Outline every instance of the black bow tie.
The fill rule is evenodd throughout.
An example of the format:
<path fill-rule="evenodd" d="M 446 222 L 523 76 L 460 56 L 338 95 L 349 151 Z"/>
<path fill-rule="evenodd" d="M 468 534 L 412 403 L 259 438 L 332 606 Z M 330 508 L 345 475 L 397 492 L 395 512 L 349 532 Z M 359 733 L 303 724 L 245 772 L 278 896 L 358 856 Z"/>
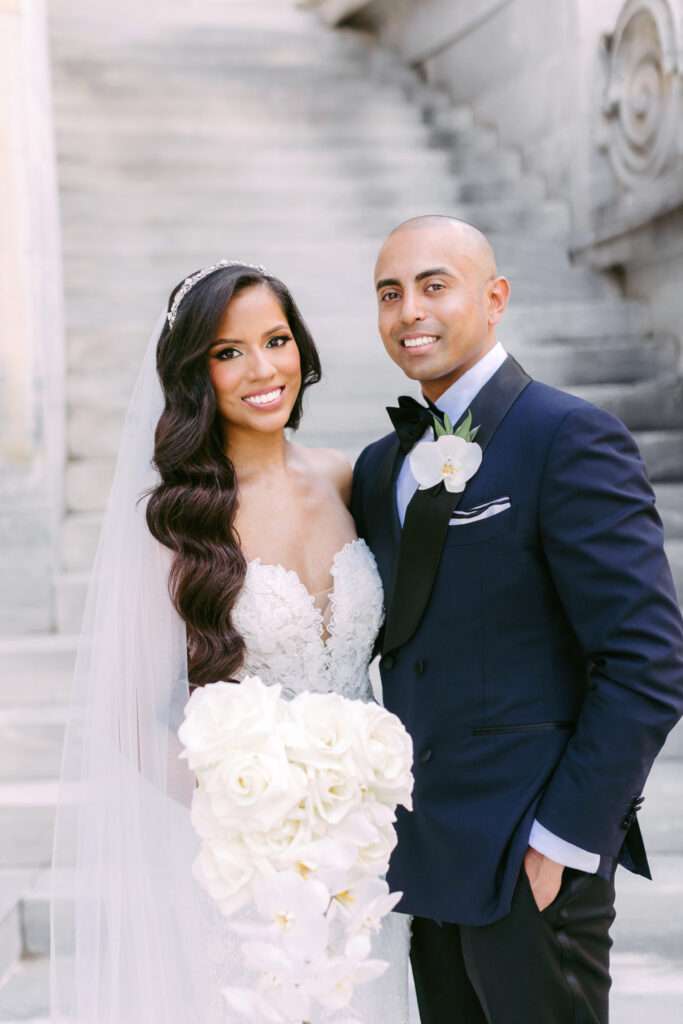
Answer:
<path fill-rule="evenodd" d="M 397 434 L 402 452 L 406 455 L 422 437 L 426 429 L 434 427 L 434 415 L 441 421 L 442 413 L 433 403 L 429 402 L 427 407 L 410 396 L 400 396 L 398 400 L 398 407 L 387 407 L 387 411 Z"/>

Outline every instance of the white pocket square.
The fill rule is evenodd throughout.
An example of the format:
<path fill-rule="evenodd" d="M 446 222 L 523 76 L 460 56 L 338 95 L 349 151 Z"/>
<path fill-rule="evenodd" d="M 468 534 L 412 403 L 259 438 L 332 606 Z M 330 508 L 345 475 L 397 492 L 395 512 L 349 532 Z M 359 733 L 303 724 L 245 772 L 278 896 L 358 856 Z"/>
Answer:
<path fill-rule="evenodd" d="M 460 526 L 465 525 L 489 518 L 510 509 L 511 505 L 510 500 L 508 496 L 504 496 L 471 509 L 464 510 L 456 509 L 453 513 L 448 526 Z"/>

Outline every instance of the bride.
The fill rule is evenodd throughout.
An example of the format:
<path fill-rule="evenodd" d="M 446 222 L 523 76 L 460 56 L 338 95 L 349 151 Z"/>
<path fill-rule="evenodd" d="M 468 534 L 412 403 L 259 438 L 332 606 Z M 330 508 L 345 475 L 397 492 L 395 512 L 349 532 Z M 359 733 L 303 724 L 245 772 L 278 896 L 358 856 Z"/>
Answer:
<path fill-rule="evenodd" d="M 285 696 L 310 688 L 371 701 L 368 666 L 383 614 L 381 585 L 372 554 L 356 533 L 348 508 L 352 468 L 338 452 L 300 446 L 284 433 L 299 426 L 305 389 L 321 377 L 316 347 L 287 288 L 263 268 L 226 259 L 189 277 L 176 288 L 150 342 L 129 409 L 89 593 L 77 663 L 56 829 L 52 913 L 52 1017 L 101 1024 L 225 1024 L 233 1020 L 220 989 L 240 982 L 238 939 L 190 874 L 197 846 L 188 811 L 194 781 L 178 756 L 177 730 L 191 688 L 256 673 L 267 683 L 281 682 Z M 370 1024 L 407 1022 L 408 920 L 392 913 L 376 940 L 373 954 L 391 963 L 384 977 L 358 989 L 352 1006 L 341 1016 L 331 1012 L 318 1021 L 361 1017 Z"/>

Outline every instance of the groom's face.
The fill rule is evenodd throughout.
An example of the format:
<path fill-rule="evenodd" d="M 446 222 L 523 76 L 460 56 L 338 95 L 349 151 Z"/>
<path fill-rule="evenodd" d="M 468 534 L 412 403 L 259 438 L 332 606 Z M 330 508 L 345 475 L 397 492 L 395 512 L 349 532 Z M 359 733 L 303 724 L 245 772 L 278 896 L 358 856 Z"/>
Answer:
<path fill-rule="evenodd" d="M 495 344 L 495 324 L 499 316 L 500 294 L 491 294 L 507 287 L 506 279 L 498 277 L 489 245 L 450 224 L 399 229 L 389 236 L 379 254 L 375 274 L 379 313 L 378 323 L 381 336 L 388 353 L 409 378 L 420 381 L 424 395 L 434 401 Z"/>

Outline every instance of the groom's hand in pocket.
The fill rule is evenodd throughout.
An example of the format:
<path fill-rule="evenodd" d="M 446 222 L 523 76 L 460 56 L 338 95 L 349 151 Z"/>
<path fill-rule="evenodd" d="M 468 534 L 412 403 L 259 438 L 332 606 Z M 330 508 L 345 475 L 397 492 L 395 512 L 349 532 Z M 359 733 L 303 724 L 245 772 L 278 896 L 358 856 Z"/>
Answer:
<path fill-rule="evenodd" d="M 524 869 L 527 875 L 533 895 L 539 911 L 546 909 L 556 898 L 560 890 L 564 867 L 563 865 L 550 859 L 533 848 L 528 846 L 524 859 Z"/>

